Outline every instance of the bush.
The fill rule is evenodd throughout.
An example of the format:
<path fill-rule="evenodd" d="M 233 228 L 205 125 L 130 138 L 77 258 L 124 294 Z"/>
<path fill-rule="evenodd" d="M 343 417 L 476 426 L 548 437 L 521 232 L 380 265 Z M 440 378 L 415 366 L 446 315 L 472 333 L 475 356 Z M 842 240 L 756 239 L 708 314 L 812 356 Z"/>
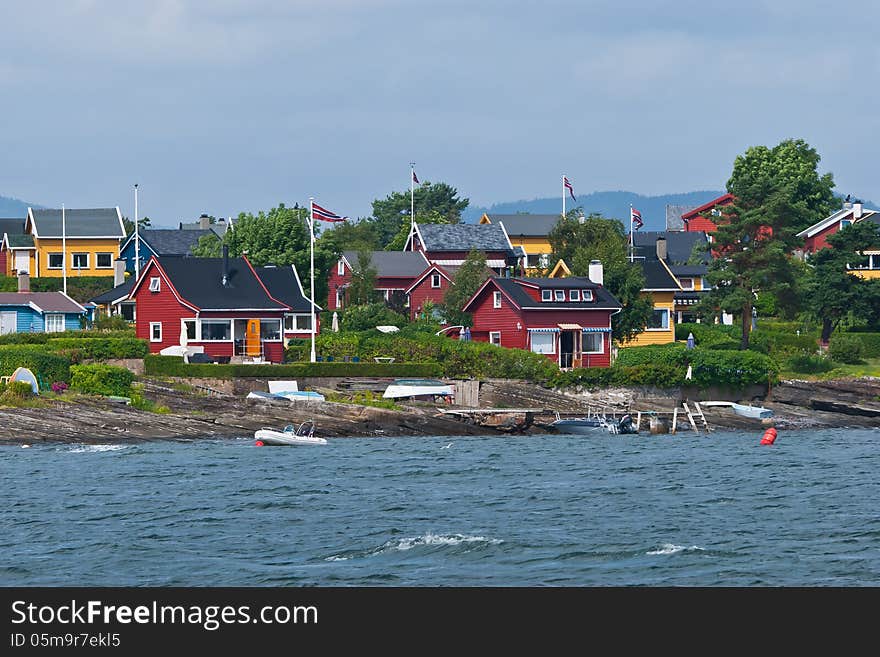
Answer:
<path fill-rule="evenodd" d="M 122 338 L 108 337 L 91 337 L 87 339 L 80 337 L 51 338 L 48 342 L 48 348 L 70 357 L 75 363 L 85 359 L 96 359 L 101 360 L 131 358 L 142 358 L 149 353 L 149 348 L 146 340 L 127 337 Z"/>
<path fill-rule="evenodd" d="M 856 364 L 861 363 L 865 355 L 865 348 L 861 340 L 858 336 L 847 334 L 833 334 L 829 343 L 829 352 L 833 360 L 843 363 L 850 364 Z"/>
<path fill-rule="evenodd" d="M 0 376 L 9 376 L 19 367 L 24 367 L 30 369 L 40 381 L 70 381 L 70 360 L 62 355 L 47 352 L 44 347 L 23 344 L 21 345 L 6 345 L 0 346 Z"/>
<path fill-rule="evenodd" d="M 826 372 L 834 369 L 835 365 L 830 358 L 817 355 L 798 355 L 790 358 L 787 363 L 788 370 L 798 373 L 813 374 Z"/>
<path fill-rule="evenodd" d="M 775 381 L 779 369 L 774 361 L 766 355 L 751 351 L 738 351 L 702 350 L 691 350 L 691 363 L 693 370 L 693 384 L 702 387 L 722 385 L 742 388 L 754 384 L 764 384 Z"/>
<path fill-rule="evenodd" d="M 852 328 L 847 335 L 860 341 L 863 349 L 863 357 L 868 358 L 880 358 L 880 333 L 863 331 L 861 332 L 853 332 Z"/>
<path fill-rule="evenodd" d="M 686 341 L 689 333 L 693 333 L 696 346 L 701 347 L 707 347 L 718 342 L 722 342 L 733 339 L 738 341 L 741 336 L 741 328 L 735 325 L 713 324 L 682 323 L 675 325 L 675 333 L 677 341 Z"/>
<path fill-rule="evenodd" d="M 119 315 L 108 316 L 102 315 L 95 320 L 93 324 L 94 329 L 99 330 L 124 331 L 130 330 L 129 322 Z"/>
<path fill-rule="evenodd" d="M 88 365 L 75 365 L 70 367 L 72 375 L 70 389 L 87 394 L 111 396 L 130 396 L 132 391 L 131 385 L 134 380 L 134 374 L 125 368 L 99 364 L 92 364 Z"/>
<path fill-rule="evenodd" d="M 404 326 L 409 319 L 389 308 L 382 302 L 349 307 L 345 310 L 340 319 L 340 328 L 344 331 L 357 331 L 373 329 L 377 326 L 384 325 Z"/>
<path fill-rule="evenodd" d="M 560 388 L 575 387 L 581 387 L 590 390 L 594 390 L 608 387 L 616 383 L 615 376 L 617 372 L 617 368 L 605 368 L 591 367 L 589 368 L 579 368 L 564 372 L 560 372 L 554 380 L 555 385 Z"/>

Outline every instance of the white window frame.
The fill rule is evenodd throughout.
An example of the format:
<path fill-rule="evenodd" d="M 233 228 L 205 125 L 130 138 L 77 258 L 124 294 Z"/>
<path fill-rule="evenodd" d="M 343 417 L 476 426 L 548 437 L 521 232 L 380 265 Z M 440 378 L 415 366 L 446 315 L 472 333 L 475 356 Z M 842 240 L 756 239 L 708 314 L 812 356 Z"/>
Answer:
<path fill-rule="evenodd" d="M 306 314 L 298 314 L 294 315 L 294 331 L 299 332 L 312 333 L 311 322 L 311 314 L 310 313 Z M 308 320 L 309 328 L 298 328 L 298 321 L 301 319 Z"/>
<path fill-rule="evenodd" d="M 542 302 L 552 302 L 553 298 L 553 291 L 548 289 L 541 290 L 541 298 Z"/>
<path fill-rule="evenodd" d="M 441 287 L 441 278 L 440 274 L 431 274 L 431 288 L 437 289 Z"/>
<path fill-rule="evenodd" d="M 683 290 L 695 290 L 695 279 L 692 277 L 685 277 L 683 278 L 679 278 L 679 282 Z M 686 280 L 691 285 L 685 285 Z"/>
<path fill-rule="evenodd" d="M 652 312 L 662 312 L 666 313 L 666 322 L 667 326 L 665 328 L 663 327 L 650 328 L 646 327 L 646 331 L 671 331 L 672 321 L 671 313 L 669 308 L 661 308 L 655 307 Z"/>
<path fill-rule="evenodd" d="M 501 331 L 489 331 L 489 343 L 497 346 L 501 346 Z M 495 341 L 497 336 L 497 342 Z"/>
<path fill-rule="evenodd" d="M 501 291 L 493 291 L 493 308 L 502 308 L 501 301 Z"/>
<path fill-rule="evenodd" d="M 62 270 L 64 263 L 64 254 L 59 252 L 55 253 L 47 253 L 47 269 L 58 270 Z M 57 266 L 51 265 L 53 256 L 61 259 Z"/>
<path fill-rule="evenodd" d="M 150 330 L 150 342 L 156 343 L 158 342 L 162 342 L 162 322 L 149 322 Z M 157 337 L 155 329 L 158 327 L 158 337 Z"/>
<path fill-rule="evenodd" d="M 585 302 L 592 302 L 594 299 L 592 290 L 581 290 L 581 300 Z"/>
<path fill-rule="evenodd" d="M 151 277 L 149 284 L 149 292 L 161 292 L 161 277 Z"/>
<path fill-rule="evenodd" d="M 194 318 L 189 319 L 182 319 L 182 330 L 185 329 L 187 330 L 187 340 L 197 341 L 198 333 L 198 321 Z M 192 337 L 189 334 L 188 326 L 192 325 Z"/>
<path fill-rule="evenodd" d="M 565 302 L 565 290 L 555 290 L 554 293 L 554 300 L 557 302 Z"/>
<path fill-rule="evenodd" d="M 89 269 L 90 254 L 87 252 L 77 252 L 70 254 L 71 260 L 71 269 L 78 270 Z M 85 259 L 85 266 L 77 266 L 76 263 L 77 258 L 82 258 L 83 256 Z"/>
<path fill-rule="evenodd" d="M 530 332 L 530 349 L 533 353 L 537 353 L 545 355 L 554 355 L 557 353 L 556 348 L 556 334 L 553 332 Z M 548 337 L 550 338 L 550 350 L 548 351 L 535 349 L 535 337 L 543 338 Z"/>
<path fill-rule="evenodd" d="M 580 295 L 580 291 L 575 289 L 571 289 L 569 293 L 569 300 L 573 302 L 578 302 L 581 300 Z"/>
<path fill-rule="evenodd" d="M 260 339 L 264 342 L 281 342 L 283 339 L 284 328 L 283 327 L 283 321 L 280 319 L 265 318 L 260 320 Z M 278 337 L 276 338 L 263 337 L 264 327 L 274 322 L 278 322 Z"/>
<path fill-rule="evenodd" d="M 234 326 L 233 319 L 219 318 L 217 319 L 200 319 L 198 325 L 198 336 L 200 342 L 225 343 L 234 342 Z M 229 339 L 209 339 L 204 337 L 202 329 L 205 323 L 212 324 L 228 323 L 229 327 Z"/>
<path fill-rule="evenodd" d="M 344 305 L 344 298 L 345 296 L 344 289 L 340 288 L 336 290 L 336 309 L 342 309 Z"/>
<path fill-rule="evenodd" d="M 584 332 L 582 345 L 583 345 L 583 354 L 602 354 L 606 352 L 604 346 L 605 342 L 604 337 L 604 333 L 600 332 Z M 598 351 L 588 351 L 587 348 L 588 336 L 599 336 L 600 342 L 600 347 Z"/>
<path fill-rule="evenodd" d="M 345 274 L 345 265 L 344 260 L 339 260 L 337 264 L 337 275 L 340 276 L 344 276 Z"/>
<path fill-rule="evenodd" d="M 66 328 L 65 325 L 65 317 L 63 313 L 47 313 L 44 317 L 44 331 L 47 333 L 55 333 L 64 332 Z M 52 325 L 50 327 L 50 321 Z"/>
<path fill-rule="evenodd" d="M 100 253 L 96 253 L 95 256 L 96 269 L 112 269 L 114 257 L 112 252 L 102 252 Z M 109 265 L 103 266 L 99 264 L 101 256 L 109 256 Z"/>

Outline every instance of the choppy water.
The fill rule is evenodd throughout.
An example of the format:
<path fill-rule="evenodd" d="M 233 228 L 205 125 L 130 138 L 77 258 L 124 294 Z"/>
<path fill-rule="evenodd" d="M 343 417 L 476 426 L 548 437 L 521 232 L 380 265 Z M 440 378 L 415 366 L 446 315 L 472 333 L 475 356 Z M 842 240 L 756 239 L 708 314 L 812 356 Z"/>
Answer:
<path fill-rule="evenodd" d="M 710 436 L 560 436 L 337 439 L 322 447 L 256 448 L 250 440 L 168 442 L 131 445 L 0 447 L 4 499 L 0 511 L 0 586 L 295 586 L 299 585 L 654 586 L 875 586 L 880 584 L 880 430 L 782 431 L 774 447 L 759 447 L 760 433 L 714 433 Z"/>

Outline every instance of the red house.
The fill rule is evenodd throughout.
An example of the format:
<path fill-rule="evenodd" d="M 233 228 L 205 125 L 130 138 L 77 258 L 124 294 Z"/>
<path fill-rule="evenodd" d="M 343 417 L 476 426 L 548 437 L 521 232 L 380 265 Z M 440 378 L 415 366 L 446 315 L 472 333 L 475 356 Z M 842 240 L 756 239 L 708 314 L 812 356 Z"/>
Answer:
<path fill-rule="evenodd" d="M 491 277 L 466 304 L 462 310 L 473 315 L 472 339 L 511 348 L 517 348 L 543 354 L 564 369 L 575 367 L 610 367 L 611 349 L 611 316 L 622 309 L 621 303 L 599 283 L 585 277 L 553 278 L 511 278 Z M 593 278 L 602 281 L 601 264 L 594 269 L 592 265 Z"/>
<path fill-rule="evenodd" d="M 503 225 L 499 224 L 415 224 L 415 230 L 410 236 L 403 251 L 422 252 L 429 263 L 447 267 L 456 267 L 461 265 L 473 249 L 484 254 L 487 266 L 498 274 L 503 274 L 507 268 L 516 265 L 518 260 L 517 252 L 512 245 Z"/>
<path fill-rule="evenodd" d="M 457 268 L 444 268 L 438 265 L 432 265 L 422 272 L 405 292 L 409 296 L 410 308 L 410 318 L 413 322 L 422 311 L 425 301 L 429 300 L 436 305 L 441 303 L 446 292 L 454 282 L 454 272 L 448 270 Z"/>
<path fill-rule="evenodd" d="M 732 194 L 728 193 L 682 214 L 681 218 L 684 224 L 684 230 L 688 232 L 702 231 L 711 234 L 717 229 L 717 222 L 722 213 L 717 208 L 720 206 L 726 206 L 734 203 L 735 198 Z"/>
<path fill-rule="evenodd" d="M 863 209 L 862 203 L 858 202 L 851 203 L 847 202 L 842 208 L 828 217 L 800 232 L 796 235 L 804 240 L 804 254 L 811 254 L 828 246 L 828 238 L 846 226 L 869 218 L 873 220 L 880 217 L 880 212 Z"/>
<path fill-rule="evenodd" d="M 370 266 L 376 270 L 375 289 L 380 292 L 386 301 L 393 301 L 395 297 L 399 297 L 400 305 L 405 305 L 405 291 L 424 270 L 430 264 L 421 252 L 373 251 L 370 255 Z M 331 269 L 329 277 L 327 309 L 332 310 L 342 309 L 346 304 L 346 293 L 352 279 L 352 273 L 358 267 L 359 255 L 358 251 L 344 251 L 335 267 Z"/>
<path fill-rule="evenodd" d="M 246 258 L 202 258 L 166 256 L 160 260 L 154 257 L 148 262 L 129 294 L 137 305 L 136 336 L 148 340 L 151 352 L 156 353 L 168 347 L 179 345 L 202 346 L 208 356 L 224 359 L 242 358 L 281 362 L 284 355 L 283 335 L 311 335 L 295 318 L 312 313 L 299 307 L 284 293 L 286 282 L 298 282 L 298 277 L 286 273 L 283 268 L 254 268 Z M 283 329 L 290 317 L 294 318 L 289 332 Z M 297 297 L 297 291 L 293 290 L 289 294 Z"/>

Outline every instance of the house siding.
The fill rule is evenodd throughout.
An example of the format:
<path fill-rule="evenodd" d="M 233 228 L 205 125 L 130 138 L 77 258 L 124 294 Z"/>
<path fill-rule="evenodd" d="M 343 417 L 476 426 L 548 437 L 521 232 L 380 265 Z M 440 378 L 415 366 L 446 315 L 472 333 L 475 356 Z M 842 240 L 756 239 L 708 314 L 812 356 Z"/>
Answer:
<path fill-rule="evenodd" d="M 488 285 L 482 291 L 472 312 L 473 322 L 471 333 L 473 341 L 489 342 L 489 332 L 501 331 L 501 346 L 510 348 L 527 349 L 527 331 L 519 312 L 502 293 L 501 308 L 493 308 L 493 292 L 498 289 L 492 285 Z M 517 329 L 517 323 L 521 325 Z"/>
<path fill-rule="evenodd" d="M 133 274 L 135 270 L 135 243 L 132 239 L 120 253 L 119 258 L 126 260 L 126 271 Z M 147 263 L 154 254 L 154 252 L 143 239 L 140 238 L 139 253 L 142 268 Z"/>
<path fill-rule="evenodd" d="M 0 312 L 16 312 L 16 332 L 21 333 L 45 332 L 45 322 L 44 315 L 28 307 L 22 306 L 0 306 Z M 65 331 L 73 331 L 81 329 L 80 320 L 81 315 L 74 313 L 63 313 L 65 316 Z M 47 314 L 58 314 L 49 310 Z"/>
<path fill-rule="evenodd" d="M 38 260 L 36 271 L 32 270 L 30 274 L 42 277 L 63 277 L 63 269 L 49 269 L 48 265 L 49 253 L 61 253 L 63 245 L 67 255 L 67 276 L 113 276 L 112 261 L 119 257 L 119 240 L 115 238 L 67 238 L 66 244 L 62 245 L 62 240 L 53 238 L 42 239 L 34 237 L 34 241 Z M 73 253 L 88 253 L 88 268 L 78 269 L 72 269 L 72 257 Z M 111 253 L 111 268 L 96 268 L 97 253 Z"/>
<path fill-rule="evenodd" d="M 631 340 L 624 343 L 622 346 L 629 347 L 666 344 L 675 342 L 675 335 L 674 292 L 651 292 L 653 299 L 653 305 L 655 309 L 668 309 L 669 313 L 669 328 L 661 330 L 645 329 Z"/>
<path fill-rule="evenodd" d="M 16 258 L 15 254 L 22 250 L 15 249 L 13 250 L 3 251 L 2 253 L 6 255 L 6 263 L 3 270 L 7 276 L 13 276 L 16 272 Z M 28 272 L 31 277 L 36 277 L 36 259 L 33 250 L 28 250 L 28 264 L 29 270 Z"/>
<path fill-rule="evenodd" d="M 440 288 L 431 288 L 431 279 L 435 272 L 431 272 L 410 292 L 410 318 L 414 321 L 417 315 L 420 313 L 425 301 L 430 299 L 436 306 L 441 303 L 446 292 L 450 286 L 450 282 L 442 275 L 440 275 Z"/>
<path fill-rule="evenodd" d="M 345 285 L 350 284 L 351 280 L 351 268 L 346 264 L 344 270 L 344 275 L 340 276 L 337 271 L 338 261 L 331 267 L 328 284 L 328 297 L 326 307 L 329 311 L 338 310 L 343 307 L 337 304 L 336 295 L 337 289 Z"/>

